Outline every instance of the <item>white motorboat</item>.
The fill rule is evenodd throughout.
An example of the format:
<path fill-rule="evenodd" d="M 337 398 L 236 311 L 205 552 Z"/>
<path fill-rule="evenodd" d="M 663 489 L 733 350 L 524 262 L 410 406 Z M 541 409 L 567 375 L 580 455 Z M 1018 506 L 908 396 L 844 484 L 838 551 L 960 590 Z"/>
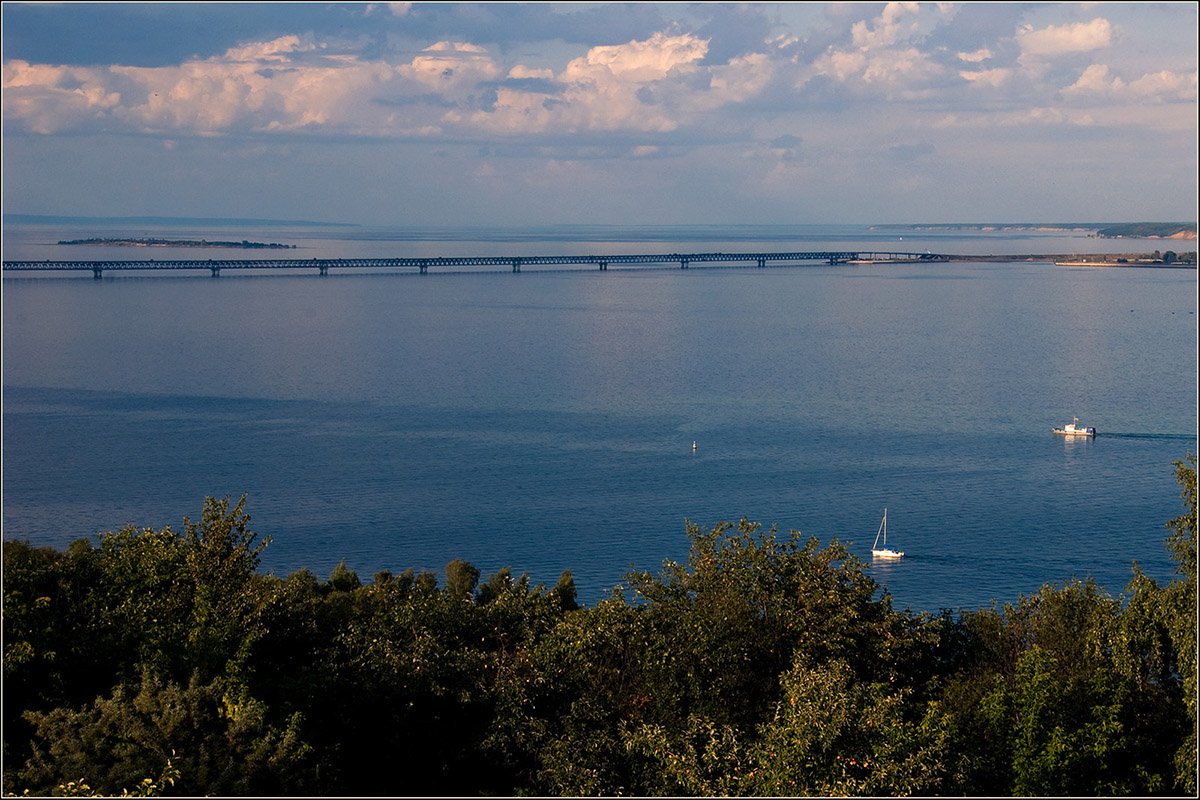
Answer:
<path fill-rule="evenodd" d="M 1060 428 L 1058 427 L 1052 428 L 1053 434 L 1071 437 L 1076 436 L 1083 436 L 1094 437 L 1097 430 L 1093 427 L 1079 425 L 1079 417 L 1074 417 L 1072 423 L 1069 423 Z"/>
<path fill-rule="evenodd" d="M 883 517 L 872 548 L 872 555 L 874 558 L 895 559 L 904 557 L 904 552 L 889 548 L 887 545 L 887 533 L 886 529 L 887 515 L 886 507 L 883 513 Z M 881 535 L 883 540 L 883 547 L 879 546 Z"/>

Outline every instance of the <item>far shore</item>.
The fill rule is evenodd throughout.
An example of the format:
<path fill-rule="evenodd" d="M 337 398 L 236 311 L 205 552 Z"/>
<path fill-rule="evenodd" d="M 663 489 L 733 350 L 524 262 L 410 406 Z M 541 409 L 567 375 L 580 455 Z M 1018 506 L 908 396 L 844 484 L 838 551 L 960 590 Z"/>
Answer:
<path fill-rule="evenodd" d="M 261 249 L 295 249 L 296 245 L 277 243 L 252 242 L 247 240 L 232 241 L 184 240 L 149 238 L 88 238 L 73 240 L 61 240 L 56 244 L 73 246 L 77 245 L 127 247 L 157 247 L 202 248 Z"/>
<path fill-rule="evenodd" d="M 1194 253 L 1189 253 L 1186 261 L 1176 257 L 1168 261 L 1144 253 L 1136 254 L 1105 253 L 1103 254 L 1073 254 L 1069 257 L 1061 254 L 967 255 L 951 256 L 952 260 L 962 262 L 1007 262 L 1052 263 L 1057 266 L 1077 266 L 1123 268 L 1172 268 L 1195 269 L 1197 265 Z"/>

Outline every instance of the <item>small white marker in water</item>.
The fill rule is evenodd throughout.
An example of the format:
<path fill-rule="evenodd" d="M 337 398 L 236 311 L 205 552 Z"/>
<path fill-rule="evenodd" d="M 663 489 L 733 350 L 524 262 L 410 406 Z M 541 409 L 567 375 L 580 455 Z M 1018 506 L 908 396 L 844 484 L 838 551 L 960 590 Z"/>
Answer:
<path fill-rule="evenodd" d="M 692 442 L 691 449 L 694 454 L 697 450 L 697 444 L 695 440 Z"/>

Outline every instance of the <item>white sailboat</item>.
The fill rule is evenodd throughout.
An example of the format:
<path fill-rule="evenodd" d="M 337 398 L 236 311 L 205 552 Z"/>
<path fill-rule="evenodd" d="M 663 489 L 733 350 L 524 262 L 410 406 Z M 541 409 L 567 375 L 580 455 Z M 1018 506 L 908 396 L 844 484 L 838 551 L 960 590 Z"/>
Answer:
<path fill-rule="evenodd" d="M 876 558 L 895 559 L 904 557 L 904 552 L 892 549 L 887 547 L 887 533 L 886 529 L 887 517 L 887 511 L 885 507 L 881 524 L 876 536 L 872 549 L 872 556 Z M 879 543 L 881 534 L 883 539 L 883 547 L 879 548 Z"/>

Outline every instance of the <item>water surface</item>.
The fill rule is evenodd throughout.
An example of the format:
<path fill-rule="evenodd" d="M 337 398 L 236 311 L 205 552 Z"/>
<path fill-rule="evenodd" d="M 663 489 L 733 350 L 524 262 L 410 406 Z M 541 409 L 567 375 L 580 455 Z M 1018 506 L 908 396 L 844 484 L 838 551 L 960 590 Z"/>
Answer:
<path fill-rule="evenodd" d="M 884 505 L 889 509 L 889 542 L 909 556 L 871 568 L 900 606 L 926 610 L 1010 601 L 1049 582 L 1093 574 L 1114 594 L 1124 588 L 1134 559 L 1155 577 L 1170 578 L 1163 523 L 1183 511 L 1171 463 L 1196 447 L 1196 272 L 1186 270 L 1074 269 L 1035 264 L 953 264 L 411 274 L 255 275 L 251 274 L 9 278 L 3 284 L 3 536 L 56 545 L 128 524 L 157 527 L 199 517 L 203 497 L 247 495 L 254 530 L 273 537 L 263 567 L 281 575 L 304 566 L 324 577 L 342 558 L 366 580 L 379 569 L 441 569 L 461 557 L 488 573 L 506 564 L 550 585 L 567 568 L 590 604 L 627 571 L 686 557 L 685 518 L 706 526 L 742 517 L 845 542 L 866 560 Z M 766 241 L 633 241 L 405 241 L 393 233 L 311 231 L 314 255 L 434 255 L 572 252 L 669 252 L 794 249 L 793 243 Z M 879 247 L 833 228 L 811 232 L 814 249 Z M 1101 431 L 1094 440 L 1066 441 L 1049 433 L 1074 415 Z M 965 237 L 965 248 L 1052 246 L 1000 237 Z M 22 257 L 36 236 L 27 227 L 6 238 L 6 258 Z M 282 241 L 296 232 L 225 232 L 207 238 Z M 1074 241 L 1092 253 L 1105 239 Z M 56 259 L 68 248 L 36 245 Z"/>

